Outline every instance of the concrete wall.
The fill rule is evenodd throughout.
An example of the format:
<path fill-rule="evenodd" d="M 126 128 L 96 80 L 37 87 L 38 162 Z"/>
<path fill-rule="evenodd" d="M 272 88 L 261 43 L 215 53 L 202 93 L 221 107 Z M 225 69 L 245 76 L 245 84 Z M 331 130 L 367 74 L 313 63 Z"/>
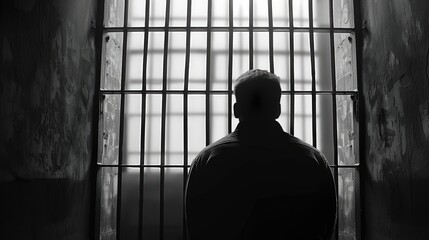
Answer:
<path fill-rule="evenodd" d="M 1 1 L 0 27 L 0 99 L 1 103 L 0 138 L 0 239 L 89 239 L 94 218 L 91 209 L 93 203 L 92 194 L 94 185 L 90 171 L 93 147 L 92 133 L 93 101 L 95 81 L 95 30 L 91 28 L 96 16 L 96 0 L 49 0 L 43 1 L 27 0 Z"/>
<path fill-rule="evenodd" d="M 365 153 L 366 165 L 364 171 L 365 177 L 364 194 L 366 239 L 374 239 L 378 240 L 389 239 L 428 239 L 429 233 L 429 79 L 428 71 L 429 51 L 429 1 L 423 0 L 361 0 L 362 20 L 367 22 L 363 37 L 363 84 L 366 118 L 366 135 Z"/>

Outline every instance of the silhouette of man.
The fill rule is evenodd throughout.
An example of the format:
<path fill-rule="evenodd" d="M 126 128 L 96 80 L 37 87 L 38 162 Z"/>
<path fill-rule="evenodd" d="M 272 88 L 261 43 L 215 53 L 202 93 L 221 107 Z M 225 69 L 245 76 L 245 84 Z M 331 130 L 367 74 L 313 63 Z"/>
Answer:
<path fill-rule="evenodd" d="M 188 231 L 191 240 L 262 239 L 301 239 L 305 240 L 320 239 L 330 239 L 336 216 L 336 201 L 334 181 L 329 167 L 325 158 L 318 150 L 299 139 L 283 131 L 276 120 L 280 114 L 280 104 L 281 90 L 278 77 L 264 70 L 255 69 L 246 72 L 237 79 L 234 91 L 236 99 L 234 107 L 234 116 L 240 120 L 235 131 L 203 149 L 192 164 L 186 190 L 186 215 Z"/>

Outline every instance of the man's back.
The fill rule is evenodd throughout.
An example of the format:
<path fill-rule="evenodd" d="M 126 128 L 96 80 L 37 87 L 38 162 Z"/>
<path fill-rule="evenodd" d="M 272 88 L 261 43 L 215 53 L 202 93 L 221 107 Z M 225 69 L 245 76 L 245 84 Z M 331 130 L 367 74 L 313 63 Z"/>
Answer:
<path fill-rule="evenodd" d="M 240 123 L 235 132 L 225 137 L 204 149 L 197 157 L 192 166 L 187 188 L 186 205 L 187 222 L 191 240 L 202 239 L 325 239 L 331 234 L 335 220 L 336 203 L 333 179 L 328 165 L 319 151 L 283 131 L 277 122 L 273 121 L 259 126 Z"/>

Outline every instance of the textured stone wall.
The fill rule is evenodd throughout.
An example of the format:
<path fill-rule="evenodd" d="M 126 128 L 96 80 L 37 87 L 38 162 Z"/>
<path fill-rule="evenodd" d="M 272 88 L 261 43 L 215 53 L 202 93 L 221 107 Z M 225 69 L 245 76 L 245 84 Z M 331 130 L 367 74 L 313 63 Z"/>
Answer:
<path fill-rule="evenodd" d="M 93 216 L 90 208 L 93 204 L 92 193 L 94 185 L 90 171 L 90 163 L 92 159 L 93 138 L 92 129 L 94 88 L 95 84 L 95 31 L 92 27 L 95 23 L 96 1 L 73 0 L 53 1 L 18 0 L 1 2 L 0 67 L 0 98 L 1 104 L 0 133 L 0 186 L 1 190 L 0 211 L 2 239 L 89 239 Z"/>
<path fill-rule="evenodd" d="M 429 235 L 429 98 L 429 77 L 428 73 L 429 49 L 429 2 L 424 0 L 393 0 L 385 1 L 363 0 L 361 3 L 362 19 L 367 27 L 363 33 L 363 87 L 366 121 L 365 167 L 364 171 L 365 177 L 364 194 L 366 239 L 426 239 Z"/>

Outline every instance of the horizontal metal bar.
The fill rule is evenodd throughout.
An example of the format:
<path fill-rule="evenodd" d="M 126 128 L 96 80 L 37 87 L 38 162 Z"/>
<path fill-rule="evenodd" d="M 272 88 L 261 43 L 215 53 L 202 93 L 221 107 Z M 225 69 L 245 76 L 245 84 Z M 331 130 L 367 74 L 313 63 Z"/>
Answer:
<path fill-rule="evenodd" d="M 147 165 L 149 164 L 142 165 L 134 164 L 130 165 L 126 165 L 122 164 L 123 165 L 102 164 L 97 164 L 97 167 L 103 168 L 104 167 L 109 167 L 128 168 L 188 168 L 192 165 L 159 165 L 161 164 L 153 165 Z M 358 162 L 357 164 L 351 165 L 329 165 L 329 167 L 334 168 L 359 168 L 360 166 L 360 164 Z"/>
<path fill-rule="evenodd" d="M 119 94 L 123 92 L 127 94 L 161 94 L 165 93 L 170 94 L 184 94 L 186 90 L 122 90 L 124 91 L 118 90 L 100 90 L 100 94 Z M 222 94 L 229 94 L 233 92 L 226 90 L 209 90 L 211 91 L 204 90 L 188 90 L 187 93 L 190 94 L 209 94 L 213 95 Z M 315 91 L 316 95 L 329 95 L 333 94 L 338 95 L 353 95 L 359 93 L 356 91 Z M 308 91 L 282 91 L 281 93 L 284 95 L 290 94 L 301 95 L 310 95 L 314 92 L 310 90 Z"/>
<path fill-rule="evenodd" d="M 313 116 L 311 113 L 295 113 L 296 118 L 297 117 L 301 117 L 310 118 Z M 188 116 L 196 116 L 201 117 L 205 115 L 206 114 L 202 111 L 198 112 L 192 112 L 188 113 Z M 149 117 L 161 117 L 163 113 L 155 113 L 149 112 L 144 116 Z M 175 116 L 179 117 L 183 115 L 183 112 L 176 112 L 172 113 L 168 113 L 168 116 L 171 117 Z M 128 113 L 127 112 L 126 117 L 138 117 L 142 116 L 141 113 Z M 219 112 L 217 113 L 212 113 L 211 116 L 214 117 L 220 116 L 224 117 L 227 115 L 224 113 Z M 134 154 L 139 155 L 140 153 L 141 152 L 133 151 L 127 151 L 127 154 Z M 169 154 L 182 154 L 185 152 L 176 153 L 178 152 L 169 152 Z M 156 152 L 144 152 L 150 154 L 154 153 Z M 158 151 L 155 153 L 159 153 Z M 227 95 L 224 96 L 227 97 Z M 231 118 L 232 120 L 232 115 Z"/>
<path fill-rule="evenodd" d="M 360 166 L 360 164 L 356 164 L 352 165 L 330 165 L 331 168 L 359 168 Z"/>
<path fill-rule="evenodd" d="M 232 52 L 234 54 L 238 54 L 243 55 L 251 52 L 255 55 L 264 54 L 269 54 L 269 50 L 265 50 L 259 49 L 250 51 L 251 48 L 249 48 L 249 51 L 241 49 L 233 49 Z M 214 56 L 225 55 L 229 55 L 229 49 L 223 50 L 212 50 L 212 55 Z M 178 49 L 169 49 L 169 54 L 186 54 L 186 48 Z M 134 55 L 141 56 L 144 52 L 140 49 L 133 50 L 128 50 L 127 55 L 133 56 Z M 300 56 L 309 56 L 312 54 L 308 51 L 302 50 L 300 51 L 294 51 L 295 55 Z M 273 54 L 289 55 L 292 52 L 288 50 L 273 50 Z M 207 49 L 194 49 L 190 51 L 193 54 L 205 54 Z M 148 54 L 163 54 L 163 49 L 154 49 L 148 51 Z M 183 81 L 183 79 L 169 78 L 169 82 Z M 158 81 L 163 81 L 159 79 L 153 78 L 152 82 Z M 338 80 L 346 79 L 347 76 L 342 76 Z M 320 55 L 317 51 L 315 55 L 319 56 Z M 127 79 L 128 82 L 133 80 L 131 79 Z M 297 78 L 297 82 L 301 81 Z M 194 78 L 192 81 L 195 82 Z M 249 37 L 253 35 L 249 35 Z"/>
<path fill-rule="evenodd" d="M 332 30 L 337 33 L 352 33 L 357 30 L 354 28 L 329 28 L 317 27 L 313 28 L 307 27 L 271 27 L 273 28 L 267 27 L 209 27 L 127 27 L 129 28 L 121 27 L 111 27 L 103 28 L 105 32 L 125 32 L 125 28 L 127 32 L 142 32 L 146 31 L 153 32 L 162 32 L 166 31 L 173 32 L 184 32 L 188 31 L 197 32 L 207 32 L 209 28 L 213 32 L 229 32 L 231 28 L 233 32 L 249 32 L 250 29 L 254 32 L 268 32 L 272 30 L 274 32 L 287 32 L 291 31 L 298 32 L 309 32 L 311 28 L 315 32 L 324 32 L 328 33 Z"/>
<path fill-rule="evenodd" d="M 191 166 L 192 165 L 163 165 L 159 164 L 153 165 L 146 164 L 142 165 L 136 164 L 128 165 L 120 164 L 122 165 L 106 164 L 97 164 L 97 167 L 103 168 L 104 167 L 112 167 L 125 168 L 129 167 L 130 168 L 167 168 L 187 168 Z"/>

